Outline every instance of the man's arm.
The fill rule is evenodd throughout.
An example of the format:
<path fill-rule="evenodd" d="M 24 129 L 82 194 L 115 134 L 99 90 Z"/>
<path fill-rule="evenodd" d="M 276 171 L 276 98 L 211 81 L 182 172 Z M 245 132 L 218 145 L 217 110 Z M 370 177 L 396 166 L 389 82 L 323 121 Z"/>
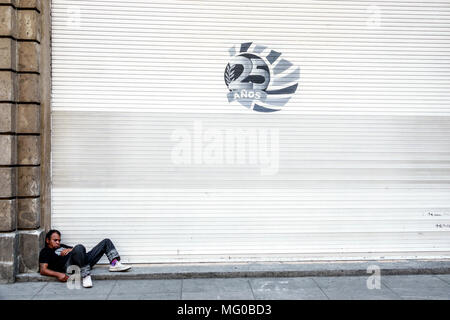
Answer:
<path fill-rule="evenodd" d="M 59 281 L 64 282 L 66 282 L 69 277 L 64 273 L 57 272 L 52 270 L 48 269 L 48 264 L 46 263 L 40 263 L 40 273 L 41 275 L 50 276 L 56 277 Z"/>

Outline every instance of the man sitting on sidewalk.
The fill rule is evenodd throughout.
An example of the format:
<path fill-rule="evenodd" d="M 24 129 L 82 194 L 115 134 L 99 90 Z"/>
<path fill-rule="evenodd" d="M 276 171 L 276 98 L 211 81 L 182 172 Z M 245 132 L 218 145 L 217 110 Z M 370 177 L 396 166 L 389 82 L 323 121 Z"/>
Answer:
<path fill-rule="evenodd" d="M 80 266 L 83 287 L 88 288 L 92 287 L 92 280 L 90 276 L 90 270 L 100 259 L 105 253 L 110 263 L 109 271 L 114 272 L 127 271 L 132 267 L 124 265 L 120 261 L 120 257 L 113 244 L 110 239 L 104 239 L 90 251 L 86 253 L 85 247 L 81 244 L 71 247 L 60 243 L 61 239 L 61 233 L 57 230 L 50 230 L 46 235 L 45 241 L 46 245 L 41 251 L 39 256 L 40 272 L 41 275 L 52 276 L 56 277 L 59 281 L 64 282 L 70 277 L 66 274 L 68 266 L 75 265 Z"/>

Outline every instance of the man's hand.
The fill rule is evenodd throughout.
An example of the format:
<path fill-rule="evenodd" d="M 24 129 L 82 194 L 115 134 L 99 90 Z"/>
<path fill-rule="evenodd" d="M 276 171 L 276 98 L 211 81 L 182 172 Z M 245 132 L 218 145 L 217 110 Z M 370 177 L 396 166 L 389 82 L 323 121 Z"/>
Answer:
<path fill-rule="evenodd" d="M 69 277 L 70 276 L 68 276 L 64 273 L 58 273 L 57 277 L 58 281 L 62 282 L 66 282 Z"/>
<path fill-rule="evenodd" d="M 58 272 L 48 269 L 48 264 L 46 263 L 40 263 L 40 274 L 42 275 L 56 277 L 57 279 L 58 280 L 62 282 L 66 282 L 69 277 L 64 273 Z"/>
<path fill-rule="evenodd" d="M 72 248 L 67 248 L 69 249 L 65 249 L 61 251 L 61 256 L 65 256 L 72 251 Z"/>

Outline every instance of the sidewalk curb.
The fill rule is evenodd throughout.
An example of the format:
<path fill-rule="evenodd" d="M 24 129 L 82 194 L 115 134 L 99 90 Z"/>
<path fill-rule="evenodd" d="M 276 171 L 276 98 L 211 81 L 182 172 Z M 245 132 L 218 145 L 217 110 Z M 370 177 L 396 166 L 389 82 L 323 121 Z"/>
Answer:
<path fill-rule="evenodd" d="M 289 263 L 285 262 L 275 263 L 253 263 L 227 264 L 214 263 L 208 264 L 157 264 L 150 266 L 145 266 L 134 265 L 130 271 L 121 273 L 112 273 L 104 266 L 95 267 L 92 271 L 92 280 L 132 280 L 181 279 L 204 278 L 263 278 L 286 277 L 326 277 L 349 276 L 368 276 L 374 272 L 368 272 L 368 266 L 378 266 L 382 275 L 401 275 L 450 274 L 450 260 L 427 261 L 419 260 L 404 260 L 400 261 L 387 261 L 339 262 L 303 262 Z M 23 273 L 16 276 L 16 282 L 23 282 L 56 281 L 54 278 L 43 276 L 37 273 Z"/>

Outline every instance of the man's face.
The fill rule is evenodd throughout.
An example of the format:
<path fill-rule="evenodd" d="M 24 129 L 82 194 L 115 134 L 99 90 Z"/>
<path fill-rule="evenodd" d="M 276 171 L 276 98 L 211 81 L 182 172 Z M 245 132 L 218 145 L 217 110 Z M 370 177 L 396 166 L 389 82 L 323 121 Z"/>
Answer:
<path fill-rule="evenodd" d="M 51 238 L 50 239 L 46 239 L 46 242 L 49 248 L 54 249 L 56 249 L 60 247 L 60 240 L 61 240 L 59 235 L 57 234 L 59 233 L 54 232 L 51 236 Z"/>

